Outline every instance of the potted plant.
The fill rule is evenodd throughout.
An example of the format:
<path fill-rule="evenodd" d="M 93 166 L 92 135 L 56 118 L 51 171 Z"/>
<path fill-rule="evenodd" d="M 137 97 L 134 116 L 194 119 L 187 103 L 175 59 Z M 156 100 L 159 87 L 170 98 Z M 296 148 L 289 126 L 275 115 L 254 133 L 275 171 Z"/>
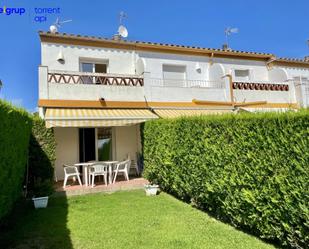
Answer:
<path fill-rule="evenodd" d="M 32 198 L 34 205 L 35 208 L 46 208 L 48 203 L 48 198 L 53 192 L 53 187 L 51 182 L 47 180 L 46 181 L 35 184 L 33 191 L 34 197 Z"/>
<path fill-rule="evenodd" d="M 146 194 L 148 196 L 153 196 L 157 195 L 157 194 L 159 190 L 159 185 L 158 185 L 153 182 L 152 182 L 148 184 L 146 184 L 144 185 Z"/>

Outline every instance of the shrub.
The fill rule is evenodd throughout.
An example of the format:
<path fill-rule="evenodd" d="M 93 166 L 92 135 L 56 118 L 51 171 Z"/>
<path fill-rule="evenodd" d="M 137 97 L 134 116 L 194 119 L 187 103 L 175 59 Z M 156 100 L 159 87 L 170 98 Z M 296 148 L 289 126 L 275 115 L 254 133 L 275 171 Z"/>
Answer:
<path fill-rule="evenodd" d="M 15 107 L 1 100 L 0 101 L 0 219 L 10 211 L 15 201 L 21 196 L 22 190 L 22 184 L 27 163 L 28 155 L 28 147 L 31 128 L 31 118 L 25 110 Z"/>
<path fill-rule="evenodd" d="M 304 110 L 296 113 L 273 114 L 252 114 L 209 116 L 152 121 L 146 123 L 142 132 L 143 149 L 145 169 L 144 176 L 150 180 L 158 182 L 163 190 L 169 192 L 186 201 L 190 201 L 197 206 L 212 213 L 219 218 L 236 226 L 249 230 L 263 238 L 278 242 L 284 246 L 299 248 L 305 248 L 309 243 L 309 212 L 308 208 L 309 198 L 309 110 Z"/>
<path fill-rule="evenodd" d="M 55 152 L 56 144 L 54 136 L 53 130 L 45 127 L 45 122 L 37 115 L 33 115 L 33 122 L 32 133 L 30 138 L 29 149 L 29 171 L 28 186 L 31 194 L 39 194 L 36 192 L 43 192 L 38 190 L 38 186 L 42 186 L 45 190 L 47 185 L 51 185 L 53 180 L 54 174 Z"/>
<path fill-rule="evenodd" d="M 44 181 L 40 180 L 41 181 L 36 181 L 33 187 L 32 192 L 34 197 L 45 197 L 51 195 L 54 191 L 52 181 L 49 179 L 48 179 Z"/>

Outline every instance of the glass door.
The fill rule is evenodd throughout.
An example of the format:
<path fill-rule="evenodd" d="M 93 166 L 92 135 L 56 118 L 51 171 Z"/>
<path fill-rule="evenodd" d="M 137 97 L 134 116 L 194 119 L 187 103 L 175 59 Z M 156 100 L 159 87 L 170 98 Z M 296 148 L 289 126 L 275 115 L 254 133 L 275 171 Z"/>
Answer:
<path fill-rule="evenodd" d="M 97 131 L 97 141 L 98 157 L 98 161 L 107 161 L 112 160 L 112 128 L 98 128 Z"/>
<path fill-rule="evenodd" d="M 79 131 L 79 161 L 82 162 L 86 162 L 90 161 L 95 160 L 96 155 L 95 152 L 95 129 L 93 128 L 80 128 Z"/>

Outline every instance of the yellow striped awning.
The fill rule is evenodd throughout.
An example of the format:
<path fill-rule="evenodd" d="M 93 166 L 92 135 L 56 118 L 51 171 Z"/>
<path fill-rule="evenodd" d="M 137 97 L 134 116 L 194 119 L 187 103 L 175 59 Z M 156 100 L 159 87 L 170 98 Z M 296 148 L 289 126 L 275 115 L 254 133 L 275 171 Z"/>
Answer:
<path fill-rule="evenodd" d="M 245 107 L 241 107 L 237 110 L 240 112 L 249 112 L 253 113 L 262 112 L 285 112 L 289 111 L 293 110 L 291 111 L 296 111 L 295 109 L 283 108 L 251 108 Z"/>
<path fill-rule="evenodd" d="M 219 114 L 231 112 L 233 111 L 230 109 L 220 109 L 222 110 L 214 109 L 155 109 L 154 111 L 159 117 L 164 118 L 175 118 L 183 116 L 198 116 L 202 115 Z"/>
<path fill-rule="evenodd" d="M 146 109 L 85 109 L 87 108 L 80 109 L 58 108 L 47 108 L 45 115 L 46 127 L 50 128 L 51 127 L 97 127 L 120 126 L 125 126 L 145 122 L 145 121 L 158 118 L 155 114 L 150 111 Z"/>

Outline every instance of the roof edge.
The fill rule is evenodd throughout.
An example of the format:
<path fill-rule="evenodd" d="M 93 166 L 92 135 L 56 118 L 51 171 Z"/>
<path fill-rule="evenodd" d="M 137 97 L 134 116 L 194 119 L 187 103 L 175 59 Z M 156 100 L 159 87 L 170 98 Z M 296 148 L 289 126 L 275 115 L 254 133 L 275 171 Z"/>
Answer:
<path fill-rule="evenodd" d="M 99 47 L 109 47 L 127 49 L 131 50 L 152 51 L 160 52 L 177 53 L 187 54 L 187 53 L 204 56 L 212 56 L 217 55 L 224 56 L 249 57 L 263 59 L 268 59 L 274 56 L 272 54 L 241 51 L 235 50 L 226 50 L 210 48 L 206 48 L 194 46 L 184 46 L 180 45 L 168 44 L 149 42 L 136 41 L 118 40 L 109 39 L 101 37 L 89 36 L 84 36 L 71 34 L 61 33 L 55 33 L 39 31 L 39 35 L 42 42 L 61 43 L 68 44 L 85 45 Z"/>
<path fill-rule="evenodd" d="M 134 50 L 156 52 L 176 54 L 181 54 L 199 56 L 203 56 L 225 58 L 236 58 L 267 61 L 269 60 L 273 60 L 273 64 L 289 66 L 298 66 L 309 67 L 309 61 L 305 61 L 304 59 L 288 58 L 277 58 L 274 54 L 251 52 L 235 50 L 228 50 L 190 46 L 186 46 L 170 44 L 137 41 L 121 40 L 115 40 L 107 38 L 92 36 L 86 36 L 63 33 L 56 33 L 54 34 L 50 32 L 39 31 L 39 34 L 41 42 L 64 44 L 70 44 L 97 47 L 105 47 L 119 49 Z"/>

